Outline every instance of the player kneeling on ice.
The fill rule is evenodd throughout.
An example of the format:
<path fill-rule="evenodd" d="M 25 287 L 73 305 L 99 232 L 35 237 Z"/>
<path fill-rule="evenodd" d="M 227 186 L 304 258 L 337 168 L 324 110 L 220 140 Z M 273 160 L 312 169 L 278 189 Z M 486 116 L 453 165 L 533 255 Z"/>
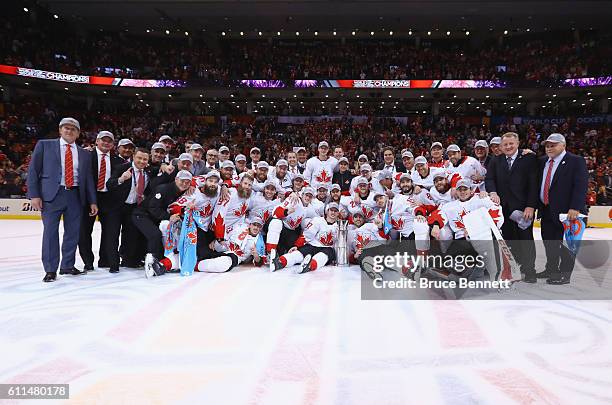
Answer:
<path fill-rule="evenodd" d="M 302 235 L 288 253 L 274 259 L 270 269 L 274 271 L 301 263 L 300 274 L 315 270 L 324 266 L 329 262 L 335 260 L 335 253 L 334 246 L 337 240 L 339 230 L 337 224 L 339 213 L 339 207 L 337 203 L 330 203 L 326 206 L 325 213 L 325 218 L 321 217 L 316 217 L 311 220 L 305 228 Z"/>
<path fill-rule="evenodd" d="M 498 273 L 492 234 L 492 227 L 501 228 L 503 221 L 502 208 L 487 196 L 474 195 L 471 189 L 471 181 L 463 179 L 457 182 L 457 199 L 443 205 L 440 209 L 440 215 L 431 232 L 434 238 L 439 239 L 441 234 L 440 229 L 448 226 L 454 235 L 454 240 L 446 253 L 456 257 L 460 255 L 467 256 L 468 252 L 465 243 L 458 242 L 465 239 L 482 260 L 478 261 L 483 264 L 492 279 L 496 279 Z M 487 217 L 480 220 L 471 220 L 467 223 L 466 218 L 472 218 L 478 210 L 478 216 L 484 210 Z M 456 273 L 463 272 L 455 265 Z"/>

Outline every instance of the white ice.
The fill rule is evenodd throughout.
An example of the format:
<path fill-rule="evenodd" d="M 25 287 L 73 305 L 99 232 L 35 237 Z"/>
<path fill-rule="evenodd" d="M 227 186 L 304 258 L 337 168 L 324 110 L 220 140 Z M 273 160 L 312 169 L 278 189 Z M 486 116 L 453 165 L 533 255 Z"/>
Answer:
<path fill-rule="evenodd" d="M 0 383 L 70 383 L 70 403 L 285 404 L 587 404 L 612 403 L 612 306 L 610 301 L 556 300 L 365 301 L 361 299 L 359 269 L 328 267 L 303 275 L 243 267 L 226 274 L 196 274 L 188 279 L 172 274 L 146 281 L 142 270 L 122 269 L 118 275 L 98 269 L 83 276 L 58 276 L 56 283 L 42 283 L 43 272 L 39 257 L 42 225 L 39 221 L 0 221 Z M 586 238 L 612 240 L 612 230 L 588 229 Z M 542 279 L 534 289 L 567 289 L 571 286 L 545 286 Z M 94 245 L 98 242 L 99 229 L 96 223 Z"/>

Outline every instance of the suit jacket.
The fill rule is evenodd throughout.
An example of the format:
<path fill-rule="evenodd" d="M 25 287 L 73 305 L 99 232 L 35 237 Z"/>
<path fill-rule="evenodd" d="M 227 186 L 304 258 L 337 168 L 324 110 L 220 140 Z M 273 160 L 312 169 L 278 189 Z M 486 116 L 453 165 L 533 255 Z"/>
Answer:
<path fill-rule="evenodd" d="M 584 157 L 567 152 L 559 164 L 551 181 L 549 192 L 549 207 L 552 218 L 557 220 L 559 213 L 567 213 L 570 208 L 586 214 L 586 196 L 587 192 L 589 176 Z M 538 195 L 539 207 L 541 210 L 544 206 L 539 197 L 539 192 L 544 181 L 545 172 L 547 169 L 548 156 L 544 156 L 539 159 L 538 181 Z"/>
<path fill-rule="evenodd" d="M 100 211 L 105 211 L 109 208 L 113 206 L 113 204 L 109 203 L 112 194 L 109 189 L 109 191 L 103 193 L 99 192 L 97 193 L 98 207 Z M 94 180 L 94 186 L 97 191 L 97 182 L 99 173 L 97 151 L 94 147 L 94 150 L 88 152 L 91 156 L 91 168 L 92 176 Z M 124 163 L 124 160 L 118 156 L 111 153 L 109 153 L 110 158 L 111 177 L 113 172 L 114 168 Z"/>
<path fill-rule="evenodd" d="M 60 143 L 59 139 L 39 140 L 33 152 L 30 164 L 28 170 L 27 185 L 29 198 L 42 198 L 43 201 L 48 202 L 53 201 L 59 192 L 61 182 L 62 172 L 60 152 Z M 82 205 L 97 203 L 96 192 L 96 185 L 92 176 L 91 167 L 91 153 L 77 145 L 78 159 L 78 170 L 79 190 L 80 200 Z"/>
<path fill-rule="evenodd" d="M 132 185 L 131 179 L 120 184 L 118 184 L 118 180 L 125 171 L 132 167 L 132 162 L 124 163 L 117 166 L 113 169 L 111 176 L 107 182 L 107 187 L 110 193 L 111 193 L 110 204 L 112 208 L 119 208 L 128 198 Z M 150 168 L 146 168 L 145 171 L 148 177 L 148 181 L 144 193 L 145 198 L 150 192 L 153 186 L 152 185 L 153 174 Z"/>
<path fill-rule="evenodd" d="M 538 179 L 536 174 L 538 170 L 538 165 L 536 156 L 532 153 L 524 155 L 520 148 L 510 171 L 504 154 L 492 158 L 488 168 L 485 180 L 485 187 L 488 192 L 495 192 L 499 195 L 504 215 L 508 216 L 515 210 L 523 211 L 527 207 L 537 208 L 539 197 Z"/>

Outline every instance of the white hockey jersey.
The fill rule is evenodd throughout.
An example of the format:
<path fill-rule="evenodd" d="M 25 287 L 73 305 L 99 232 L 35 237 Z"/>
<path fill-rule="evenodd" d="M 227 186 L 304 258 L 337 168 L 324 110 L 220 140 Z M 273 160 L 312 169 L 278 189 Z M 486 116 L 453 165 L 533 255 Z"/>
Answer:
<path fill-rule="evenodd" d="M 364 249 L 372 241 L 385 240 L 388 238 L 381 229 L 379 229 L 377 225 L 373 223 L 366 223 L 358 228 L 355 225 L 351 225 L 348 231 L 348 235 L 347 237 L 349 245 L 349 250 L 352 254 L 358 249 Z"/>
<path fill-rule="evenodd" d="M 193 204 L 194 208 L 199 211 L 200 219 L 198 225 L 201 229 L 208 230 L 210 226 L 214 209 L 220 196 L 220 191 L 217 191 L 216 195 L 210 197 L 201 192 L 199 189 L 196 189 L 192 195 L 189 196 L 183 195 L 168 207 L 170 211 L 175 206 L 184 207 Z"/>
<path fill-rule="evenodd" d="M 452 164 L 447 167 L 447 173 L 452 174 L 458 174 L 461 178 L 469 180 L 472 184 L 471 189 L 475 191 L 476 187 L 482 182 L 475 181 L 472 180 L 472 176 L 476 175 L 481 176 L 486 176 L 486 169 L 482 166 L 478 160 L 470 156 L 464 156 L 462 158 L 457 166 L 453 166 Z M 447 176 L 450 180 L 452 176 Z"/>
<path fill-rule="evenodd" d="M 236 188 L 229 189 L 230 194 L 229 198 L 220 198 L 213 212 L 213 222 L 211 225 L 216 237 L 225 239 L 232 232 L 234 228 L 246 223 L 246 219 L 252 196 L 248 198 L 243 198 L 239 196 Z"/>
<path fill-rule="evenodd" d="M 330 224 L 322 217 L 316 217 L 304 228 L 303 235 L 306 244 L 318 247 L 334 247 L 338 237 L 338 228 L 337 223 Z"/>
<path fill-rule="evenodd" d="M 272 217 L 274 210 L 282 201 L 278 198 L 271 200 L 266 199 L 263 193 L 255 192 L 251 199 L 251 204 L 249 208 L 249 218 L 258 217 L 263 219 L 264 223 L 268 221 Z"/>
<path fill-rule="evenodd" d="M 364 216 L 366 222 L 372 222 L 381 209 L 376 204 L 374 199 L 375 193 L 371 191 L 367 198 L 358 202 L 354 201 L 354 196 L 341 196 L 341 205 L 346 208 L 347 211 L 351 216 L 360 211 Z"/>
<path fill-rule="evenodd" d="M 445 172 L 445 170 L 441 168 L 429 167 L 429 174 L 424 178 L 419 174 L 417 170 L 414 170 L 411 175 L 412 180 L 414 186 L 419 186 L 428 190 L 432 188 L 434 183 L 433 181 L 435 175 L 441 172 Z"/>
<path fill-rule="evenodd" d="M 273 210 L 273 217 L 282 220 L 284 226 L 289 229 L 293 230 L 297 229 L 301 225 L 305 215 L 305 209 L 301 200 L 297 194 L 291 194 L 280 204 Z M 295 211 L 291 213 L 287 213 L 288 207 L 295 207 Z"/>
<path fill-rule="evenodd" d="M 465 226 L 462 220 L 463 216 L 484 206 L 488 211 L 498 228 L 501 228 L 504 220 L 501 207 L 493 202 L 489 197 L 481 198 L 477 195 L 475 195 L 470 199 L 463 202 L 458 199 L 443 205 L 440 210 L 440 215 L 444 225 L 448 225 L 454 233 L 456 239 L 465 237 Z"/>
<path fill-rule="evenodd" d="M 339 161 L 334 157 L 330 157 L 326 160 L 322 161 L 316 156 L 308 159 L 304 173 L 305 181 L 311 186 L 316 189 L 321 184 L 331 185 L 334 171 Z"/>
<path fill-rule="evenodd" d="M 249 225 L 243 224 L 236 228 L 228 235 L 228 239 L 221 242 L 215 242 L 214 248 L 218 252 L 233 252 L 238 258 L 240 264 L 248 260 L 252 257 L 252 250 L 256 245 L 258 236 L 252 236 L 249 232 Z"/>

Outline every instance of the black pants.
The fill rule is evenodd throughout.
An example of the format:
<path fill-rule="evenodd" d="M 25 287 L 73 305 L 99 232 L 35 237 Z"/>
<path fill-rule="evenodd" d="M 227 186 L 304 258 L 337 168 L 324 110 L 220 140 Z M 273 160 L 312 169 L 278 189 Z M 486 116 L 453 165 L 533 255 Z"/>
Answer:
<path fill-rule="evenodd" d="M 328 259 L 328 264 L 336 260 L 335 252 L 334 248 L 330 247 L 318 247 L 310 245 L 311 244 L 307 244 L 297 249 L 303 256 L 309 255 L 313 256 L 318 253 L 323 253 L 327 255 Z"/>
<path fill-rule="evenodd" d="M 505 215 L 507 211 L 504 211 L 504 222 L 501 230 L 503 237 L 506 241 L 517 261 L 521 266 L 521 271 L 527 276 L 535 274 L 535 258 L 536 254 L 535 243 L 533 237 L 533 225 L 524 230 L 518 227 L 518 224 Z"/>
<path fill-rule="evenodd" d="M 108 214 L 109 232 L 109 242 L 106 246 L 110 269 L 119 268 L 119 236 L 124 242 L 123 265 L 136 266 L 143 260 L 145 253 L 145 246 L 144 239 L 141 234 L 132 221 L 132 213 L 137 204 L 130 204 L 124 203 L 119 207 Z"/>
<path fill-rule="evenodd" d="M 132 214 L 132 220 L 134 225 L 146 240 L 146 252 L 152 254 L 155 258 L 159 259 L 163 258 L 163 251 L 162 234 L 159 228 L 159 224 L 150 217 L 146 215 Z"/>
<path fill-rule="evenodd" d="M 96 218 L 96 217 L 89 216 L 89 206 L 84 211 L 81 218 L 81 226 L 78 246 L 79 248 L 79 253 L 86 267 L 93 267 L 95 257 L 92 248 L 92 234 Z M 108 262 L 106 245 L 108 241 L 108 215 L 100 211 L 97 216 L 100 222 L 102 230 L 101 235 L 99 249 L 99 257 L 98 266 L 107 266 Z"/>
<path fill-rule="evenodd" d="M 546 265 L 545 270 L 550 272 L 550 277 L 554 279 L 563 276 L 569 277 L 573 270 L 575 262 L 575 257 L 563 243 L 563 236 L 564 232 L 562 223 L 558 219 L 553 217 L 548 207 L 544 207 L 542 211 L 541 226 L 541 233 L 546 254 Z"/>
<path fill-rule="evenodd" d="M 301 234 L 301 230 L 299 227 L 294 230 L 288 228 L 283 225 L 283 227 L 281 231 L 277 248 L 277 255 L 279 256 L 286 253 L 290 249 L 295 245 L 295 243 Z"/>
<path fill-rule="evenodd" d="M 210 243 L 215 240 L 215 236 L 213 231 L 209 230 L 205 231 L 198 227 L 197 230 L 197 257 L 198 261 L 212 258 L 219 257 L 221 253 L 217 252 L 209 247 Z"/>

